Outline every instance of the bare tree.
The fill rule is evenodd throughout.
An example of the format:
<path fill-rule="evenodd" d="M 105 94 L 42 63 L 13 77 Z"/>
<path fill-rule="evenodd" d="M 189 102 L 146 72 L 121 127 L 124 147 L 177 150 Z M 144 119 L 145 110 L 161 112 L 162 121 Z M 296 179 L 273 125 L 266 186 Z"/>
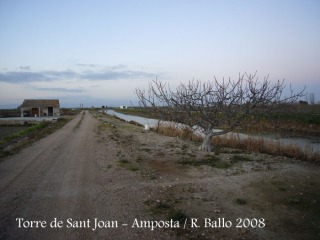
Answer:
<path fill-rule="evenodd" d="M 228 133 L 238 127 L 246 125 L 258 120 L 262 116 L 288 105 L 295 103 L 303 94 L 304 90 L 298 93 L 294 93 L 290 86 L 290 91 L 289 96 L 282 97 L 285 87 L 284 80 L 273 83 L 266 76 L 261 82 L 255 74 L 240 74 L 238 79 L 234 81 L 230 79 L 218 81 L 215 77 L 213 81 L 204 82 L 192 80 L 187 83 L 181 83 L 173 92 L 170 88 L 169 84 L 156 80 L 150 81 L 148 90 L 136 89 L 136 94 L 139 99 L 140 105 L 152 111 L 156 116 L 162 120 L 185 124 L 189 126 L 198 126 L 205 135 L 203 142 L 199 149 L 210 152 L 212 149 L 211 141 L 212 137 Z M 222 131 L 213 131 L 218 128 L 223 129 Z"/>

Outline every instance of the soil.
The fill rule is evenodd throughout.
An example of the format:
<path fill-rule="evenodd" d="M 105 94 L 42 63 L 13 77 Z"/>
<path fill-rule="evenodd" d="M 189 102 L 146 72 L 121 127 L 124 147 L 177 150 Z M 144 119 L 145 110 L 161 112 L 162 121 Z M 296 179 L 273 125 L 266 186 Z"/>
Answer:
<path fill-rule="evenodd" d="M 208 154 L 198 152 L 198 143 L 190 142 L 176 138 L 159 135 L 151 131 L 145 131 L 142 127 L 99 113 L 84 111 L 59 130 L 24 149 L 19 153 L 0 161 L 0 239 L 320 239 L 320 193 L 319 166 L 294 159 L 246 152 L 230 149 L 215 149 L 215 152 Z M 97 218 L 100 222 L 100 228 L 93 230 Z M 157 223 L 163 228 L 152 229 L 151 224 Z M 173 219 L 174 225 L 170 226 L 168 219 Z M 163 224 L 166 220 L 168 224 L 168 229 Z"/>

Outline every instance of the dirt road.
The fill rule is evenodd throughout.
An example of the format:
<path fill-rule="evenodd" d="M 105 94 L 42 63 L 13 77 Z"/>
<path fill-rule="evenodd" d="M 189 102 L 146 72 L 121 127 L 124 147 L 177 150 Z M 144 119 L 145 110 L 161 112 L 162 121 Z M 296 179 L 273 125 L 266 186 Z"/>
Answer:
<path fill-rule="evenodd" d="M 82 112 L 61 129 L 15 155 L 0 161 L 0 239 L 248 239 L 317 239 L 320 235 L 320 195 L 319 166 L 287 158 L 246 152 L 232 149 L 218 149 L 209 155 L 197 152 L 198 144 L 171 137 L 162 136 L 150 131 L 144 131 L 143 128 L 100 113 Z M 159 223 L 172 219 L 183 219 L 177 230 L 173 227 L 150 229 L 150 224 L 153 220 Z M 192 225 L 192 218 L 197 224 Z M 97 230 L 95 221 L 99 222 Z M 225 226 L 222 221 L 229 222 Z"/>
<path fill-rule="evenodd" d="M 97 142 L 97 127 L 98 121 L 87 112 L 83 112 L 61 129 L 18 154 L 5 160 L 0 163 L 0 172 L 1 176 L 0 187 L 0 239 L 134 239 L 136 235 L 141 235 L 141 230 L 133 230 L 121 224 L 132 224 L 131 220 L 137 217 L 147 217 L 140 214 L 140 208 L 144 206 L 141 200 L 145 192 L 137 183 L 133 189 L 132 187 L 136 182 L 134 173 L 123 170 L 104 172 L 109 167 L 110 168 L 115 160 L 115 157 L 112 144 Z M 95 230 L 95 218 L 105 221 L 103 228 Z M 62 228 L 49 225 L 55 219 L 63 221 Z M 36 227 L 35 222 L 32 228 L 30 221 L 46 221 L 46 225 Z M 151 240 L 154 232 L 148 231 L 142 234 Z"/>

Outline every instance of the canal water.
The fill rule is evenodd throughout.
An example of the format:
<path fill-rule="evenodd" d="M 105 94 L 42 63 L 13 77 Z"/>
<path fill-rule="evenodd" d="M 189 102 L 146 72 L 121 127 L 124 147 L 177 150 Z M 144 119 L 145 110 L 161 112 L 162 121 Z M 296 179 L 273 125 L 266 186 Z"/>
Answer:
<path fill-rule="evenodd" d="M 320 136 L 301 137 L 297 137 L 289 133 L 284 134 L 276 133 L 256 134 L 234 133 L 229 133 L 229 136 L 233 135 L 242 139 L 248 138 L 252 138 L 269 140 L 285 145 L 291 145 L 296 146 L 302 149 L 302 150 L 314 153 L 320 152 Z M 146 124 L 150 127 L 156 127 L 159 121 L 156 119 L 151 119 L 142 117 L 123 114 L 117 112 L 113 110 L 107 110 L 106 113 L 117 117 L 122 119 L 126 121 L 134 121 L 142 125 L 146 125 Z M 214 131 L 219 131 L 218 129 Z"/>

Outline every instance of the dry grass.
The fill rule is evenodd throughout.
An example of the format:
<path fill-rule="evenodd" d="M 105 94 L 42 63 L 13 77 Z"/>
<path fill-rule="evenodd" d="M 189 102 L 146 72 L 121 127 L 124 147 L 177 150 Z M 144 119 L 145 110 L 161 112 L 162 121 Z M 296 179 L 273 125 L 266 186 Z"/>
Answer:
<path fill-rule="evenodd" d="M 202 137 L 194 133 L 191 128 L 187 127 L 181 128 L 182 129 L 177 129 L 176 125 L 172 124 L 167 124 L 165 125 L 160 125 L 156 130 L 156 132 L 166 136 L 177 137 L 187 140 L 196 142 L 200 142 L 202 141 Z"/>
<path fill-rule="evenodd" d="M 272 155 L 282 156 L 299 159 L 300 160 L 309 161 L 320 162 L 320 157 L 319 153 L 315 153 L 309 148 L 303 149 L 296 145 L 291 144 L 285 145 L 277 141 L 266 139 L 261 138 L 261 139 L 250 137 L 240 139 L 236 134 L 231 134 L 227 136 L 214 137 L 212 141 L 215 146 L 224 147 L 229 147 L 239 149 L 247 150 L 252 152 L 256 152 L 265 153 Z"/>
<path fill-rule="evenodd" d="M 309 148 L 303 149 L 296 145 L 285 145 L 277 141 L 270 140 L 261 138 L 261 139 L 253 138 L 255 137 L 240 138 L 235 134 L 223 135 L 225 136 L 214 137 L 212 140 L 213 145 L 217 147 L 226 147 L 245 150 L 252 152 L 266 153 L 272 155 L 289 157 L 290 158 L 294 158 L 305 161 L 309 161 L 313 162 L 320 163 L 320 153 L 314 153 L 312 149 Z M 194 134 L 190 128 L 177 129 L 175 125 L 161 125 L 156 131 L 161 134 L 168 136 L 182 138 L 186 140 L 198 142 L 202 142 L 202 137 L 196 134 Z"/>

